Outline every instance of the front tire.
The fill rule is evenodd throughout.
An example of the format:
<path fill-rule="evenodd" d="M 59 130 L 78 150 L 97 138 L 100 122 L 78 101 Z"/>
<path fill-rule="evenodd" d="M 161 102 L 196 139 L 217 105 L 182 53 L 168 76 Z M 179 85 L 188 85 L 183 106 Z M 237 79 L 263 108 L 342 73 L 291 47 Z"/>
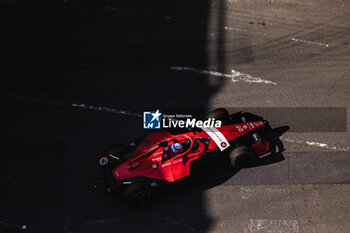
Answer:
<path fill-rule="evenodd" d="M 229 156 L 231 164 L 234 168 L 242 168 L 248 166 L 252 164 L 256 161 L 256 154 L 253 148 L 246 146 L 239 146 L 230 152 Z"/>
<path fill-rule="evenodd" d="M 140 206 L 146 203 L 149 198 L 150 198 L 151 194 L 149 188 L 143 183 L 136 183 L 131 185 L 124 190 L 123 197 L 130 203 L 134 205 Z"/>

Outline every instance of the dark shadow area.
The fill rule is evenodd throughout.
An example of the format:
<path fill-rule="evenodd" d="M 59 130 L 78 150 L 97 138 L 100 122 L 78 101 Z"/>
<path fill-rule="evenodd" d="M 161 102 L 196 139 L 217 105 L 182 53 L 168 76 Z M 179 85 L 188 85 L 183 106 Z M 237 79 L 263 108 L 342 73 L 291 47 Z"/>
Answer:
<path fill-rule="evenodd" d="M 140 118 L 70 107 L 70 103 L 82 103 L 138 112 L 146 106 L 154 108 L 174 106 L 182 107 L 195 106 L 205 109 L 211 96 L 220 88 L 220 81 L 214 86 L 209 85 L 207 76 L 173 71 L 168 67 L 175 66 L 191 66 L 203 69 L 207 67 L 207 32 L 209 1 L 152 1 L 97 1 L 63 0 L 42 2 L 8 1 L 2 4 L 3 43 L 1 56 L 4 68 L 1 72 L 6 112 L 2 121 L 1 140 L 3 146 L 1 169 L 1 203 L 0 225 L 4 232 L 21 231 L 21 226 L 26 225 L 26 232 L 117 232 L 156 232 L 191 232 L 195 229 L 204 232 L 208 230 L 212 221 L 205 209 L 202 192 L 188 190 L 178 196 L 176 201 L 169 197 L 148 208 L 136 210 L 131 209 L 122 202 L 105 192 L 92 191 L 92 185 L 101 178 L 99 171 L 92 163 L 92 158 L 100 153 L 110 144 L 126 141 L 144 135 Z M 67 105 L 56 104 L 63 102 Z"/>
<path fill-rule="evenodd" d="M 6 1 L 1 4 L 2 43 L 1 48 L 2 68 L 0 72 L 2 79 L 1 89 L 4 96 L 4 118 L 1 122 L 1 140 L 3 147 L 1 169 L 1 202 L 0 225 L 2 232 L 15 232 L 24 230 L 20 227 L 26 224 L 26 232 L 105 232 L 162 232 L 207 232 L 213 222 L 206 210 L 203 198 L 203 189 L 190 185 L 163 197 L 153 205 L 137 210 L 131 209 L 122 202 L 107 193 L 94 191 L 92 187 L 102 176 L 92 162 L 92 158 L 103 152 L 108 145 L 133 139 L 146 134 L 142 129 L 142 120 L 136 117 L 115 114 L 97 110 L 99 106 L 139 112 L 145 108 L 184 107 L 200 109 L 198 115 L 203 116 L 209 101 L 222 85 L 223 79 L 215 80 L 215 84 L 211 86 L 208 75 L 170 70 L 172 66 L 187 66 L 205 70 L 213 63 L 217 72 L 225 72 L 226 59 L 231 59 L 231 63 L 244 63 L 253 61 L 249 38 L 239 32 L 234 35 L 235 43 L 229 45 L 230 52 L 226 54 L 227 42 L 223 25 L 225 21 L 225 2 L 219 1 L 213 5 L 215 14 L 210 17 L 211 5 L 210 0 L 174 1 L 112 1 L 53 0 L 36 2 L 20 1 Z M 95 110 L 72 107 L 72 103 L 96 106 Z M 209 23 L 214 19 L 214 37 L 208 38 Z"/>

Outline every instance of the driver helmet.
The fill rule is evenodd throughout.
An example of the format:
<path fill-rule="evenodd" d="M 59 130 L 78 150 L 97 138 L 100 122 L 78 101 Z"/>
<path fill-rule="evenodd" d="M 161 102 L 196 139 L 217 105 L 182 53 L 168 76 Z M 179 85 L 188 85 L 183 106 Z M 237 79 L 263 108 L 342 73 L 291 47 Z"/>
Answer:
<path fill-rule="evenodd" d="M 182 151 L 183 150 L 183 146 L 179 143 L 175 143 L 171 145 L 171 148 L 172 152 L 177 153 Z"/>

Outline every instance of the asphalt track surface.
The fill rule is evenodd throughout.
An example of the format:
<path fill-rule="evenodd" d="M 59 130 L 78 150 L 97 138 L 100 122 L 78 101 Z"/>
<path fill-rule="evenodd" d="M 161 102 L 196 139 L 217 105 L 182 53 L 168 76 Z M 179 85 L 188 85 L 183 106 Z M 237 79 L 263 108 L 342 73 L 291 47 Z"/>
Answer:
<path fill-rule="evenodd" d="M 350 232 L 350 139 L 349 135 L 350 71 L 350 1 L 313 0 L 309 1 L 290 0 L 272 1 L 235 0 L 221 1 L 72 1 L 39 2 L 3 1 L 2 6 L 2 76 L 1 164 L 0 232 L 83 232 L 234 232 L 243 233 L 260 232 L 271 233 L 284 232 L 291 233 Z M 231 111 L 250 108 L 268 115 L 273 125 L 288 124 L 292 126 L 290 131 L 282 137 L 286 150 L 251 167 L 237 171 L 232 170 L 223 157 L 207 165 L 201 172 L 183 184 L 166 190 L 147 206 L 140 208 L 132 208 L 103 190 L 93 190 L 91 186 L 102 178 L 92 159 L 112 143 L 127 141 L 147 133 L 141 130 L 142 121 L 136 115 L 146 109 L 155 109 L 163 107 L 197 108 L 201 115 L 216 107 L 228 107 Z"/>

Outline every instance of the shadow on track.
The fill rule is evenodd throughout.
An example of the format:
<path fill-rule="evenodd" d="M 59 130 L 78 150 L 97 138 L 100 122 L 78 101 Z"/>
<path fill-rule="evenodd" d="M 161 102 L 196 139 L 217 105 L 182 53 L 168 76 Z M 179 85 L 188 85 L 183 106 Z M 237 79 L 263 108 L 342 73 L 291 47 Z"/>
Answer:
<path fill-rule="evenodd" d="M 97 1 L 65 0 L 38 3 L 19 1 L 7 1 L 2 9 L 4 22 L 2 56 L 7 60 L 1 73 L 5 80 L 1 88 L 7 94 L 1 139 L 4 144 L 1 167 L 3 173 L 0 216 L 9 230 L 19 230 L 13 227 L 19 222 L 28 226 L 26 232 L 162 232 L 207 232 L 213 221 L 206 212 L 202 191 L 195 188 L 163 198 L 147 209 L 133 210 L 106 193 L 92 191 L 91 187 L 99 175 L 98 171 L 91 163 L 92 158 L 102 152 L 108 145 L 129 140 L 142 135 L 141 119 L 85 109 L 78 109 L 54 104 L 56 100 L 68 103 L 81 103 L 139 112 L 146 107 L 154 108 L 167 107 L 201 107 L 204 113 L 210 99 L 220 88 L 224 80 L 216 80 L 215 85 L 211 85 L 206 75 L 169 70 L 170 66 L 190 66 L 205 70 L 210 65 L 208 61 L 208 32 L 210 1 L 197 0 L 191 1 Z M 220 61 L 216 71 L 225 73 L 223 27 L 216 38 L 210 40 L 221 43 L 216 45 Z M 224 23 L 224 6 L 222 1 L 217 14 L 217 22 Z M 235 61 L 245 57 L 243 49 L 241 56 L 237 55 Z M 22 97 L 22 99 L 11 99 L 13 95 Z M 31 99 L 44 100 L 36 102 Z M 246 42 L 238 45 L 246 46 Z"/>

